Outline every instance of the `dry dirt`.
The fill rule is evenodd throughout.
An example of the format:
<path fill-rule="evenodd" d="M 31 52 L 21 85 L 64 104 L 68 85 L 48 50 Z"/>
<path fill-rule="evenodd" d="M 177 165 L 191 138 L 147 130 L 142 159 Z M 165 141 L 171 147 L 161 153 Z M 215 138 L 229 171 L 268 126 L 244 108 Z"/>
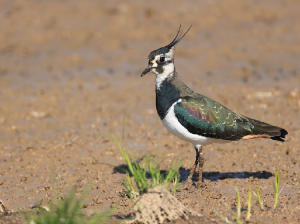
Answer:
<path fill-rule="evenodd" d="M 185 157 L 181 173 L 185 179 L 196 157 L 193 147 L 168 133 L 161 123 L 156 113 L 155 104 L 154 75 L 149 74 L 141 79 L 140 74 L 147 65 L 147 56 L 149 52 L 167 44 L 174 38 L 180 23 L 186 29 L 193 23 L 192 29 L 177 47 L 175 62 L 181 79 L 195 91 L 214 99 L 236 112 L 285 128 L 289 133 L 286 144 L 264 139 L 212 145 L 204 147 L 204 188 L 177 191 L 175 195 L 180 202 L 209 219 L 222 223 L 218 215 L 228 216 L 232 220 L 231 209 L 236 210 L 235 186 L 241 190 L 244 222 L 246 205 L 245 195 L 249 187 L 260 186 L 266 210 L 260 211 L 256 198 L 252 197 L 251 222 L 256 223 L 300 223 L 300 123 L 299 119 L 300 99 L 300 5 L 298 0 L 241 1 L 237 0 L 167 1 L 85 1 L 81 0 L 47 1 L 1 0 L 0 5 L 0 199 L 8 209 L 14 212 L 22 210 L 30 211 L 32 206 L 40 202 L 47 203 L 54 195 L 51 179 L 52 175 L 62 196 L 74 187 L 80 190 L 90 183 L 91 189 L 86 198 L 84 211 L 88 214 L 111 207 L 119 207 L 114 219 L 119 220 L 132 215 L 133 204 L 128 198 L 120 198 L 119 193 L 124 189 L 121 183 L 124 175 L 105 163 L 117 166 L 125 163 L 115 145 L 99 134 L 114 135 L 121 139 L 123 117 L 126 110 L 125 144 L 128 151 L 141 158 L 148 152 L 164 157 L 167 165 L 172 159 Z M 274 193 L 272 183 L 277 167 L 281 173 L 281 192 L 277 209 L 273 209 Z M 13 216 L 0 216 L 0 223 L 22 223 L 23 217 L 16 212 Z"/>

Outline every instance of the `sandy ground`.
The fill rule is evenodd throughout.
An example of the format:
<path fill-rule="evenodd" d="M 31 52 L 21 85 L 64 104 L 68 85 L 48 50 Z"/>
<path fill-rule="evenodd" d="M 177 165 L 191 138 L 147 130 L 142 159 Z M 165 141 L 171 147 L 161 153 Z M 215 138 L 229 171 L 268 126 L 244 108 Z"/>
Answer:
<path fill-rule="evenodd" d="M 178 191 L 174 194 L 185 205 L 202 214 L 209 220 L 213 219 L 221 223 L 218 215 L 228 216 L 232 220 L 231 209 L 236 210 L 235 186 L 239 188 L 242 196 L 248 192 L 248 187 L 260 186 L 266 210 L 260 211 L 256 198 L 252 197 L 251 222 L 256 223 L 300 223 L 300 152 L 299 148 L 300 136 L 299 110 L 300 106 L 300 4 L 298 0 L 242 1 L 237 0 L 169 1 L 72 1 L 7 1 L 2 0 L 0 5 L 0 198 L 10 211 L 30 210 L 33 205 L 40 202 L 47 203 L 54 195 L 51 175 L 63 196 L 74 187 L 81 189 L 90 184 L 91 189 L 86 198 L 84 211 L 89 214 L 112 206 L 120 208 L 114 218 L 118 220 L 131 215 L 133 202 L 126 198 L 120 198 L 119 194 L 125 188 L 121 185 L 124 174 L 115 171 L 112 167 L 101 163 L 117 166 L 125 163 L 115 145 L 99 134 L 115 136 L 121 140 L 123 116 L 126 110 L 125 144 L 128 151 L 140 158 L 147 153 L 155 153 L 164 158 L 167 166 L 172 159 L 185 157 L 181 172 L 183 178 L 187 175 L 195 159 L 195 152 L 191 145 L 178 139 L 167 132 L 157 116 L 155 106 L 154 75 L 139 76 L 147 64 L 148 53 L 167 44 L 174 38 L 180 23 L 186 29 L 193 23 L 192 29 L 177 47 L 175 62 L 181 79 L 195 91 L 214 99 L 236 112 L 285 128 L 289 133 L 286 143 L 267 140 L 252 140 L 204 147 L 205 162 L 204 167 L 204 188 Z M 277 167 L 281 173 L 281 191 L 278 207 L 273 210 L 274 194 L 272 183 Z M 22 215 L 0 216 L 0 223 L 22 223 Z M 246 199 L 242 197 L 243 221 L 245 217 Z"/>

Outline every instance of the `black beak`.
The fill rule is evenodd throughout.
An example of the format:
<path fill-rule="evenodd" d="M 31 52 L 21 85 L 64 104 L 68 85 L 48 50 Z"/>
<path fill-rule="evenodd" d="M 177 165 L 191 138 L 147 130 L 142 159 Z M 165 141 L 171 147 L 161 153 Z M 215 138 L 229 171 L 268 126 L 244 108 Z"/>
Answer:
<path fill-rule="evenodd" d="M 148 66 L 150 67 L 148 67 L 142 72 L 141 77 L 142 77 L 148 73 L 151 72 L 152 68 L 153 67 Z"/>

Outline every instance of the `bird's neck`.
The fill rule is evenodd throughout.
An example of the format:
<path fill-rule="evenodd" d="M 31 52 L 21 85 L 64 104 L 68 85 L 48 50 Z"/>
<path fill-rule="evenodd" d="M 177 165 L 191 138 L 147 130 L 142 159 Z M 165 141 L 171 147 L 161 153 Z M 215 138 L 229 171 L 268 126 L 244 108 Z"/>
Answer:
<path fill-rule="evenodd" d="M 167 115 L 168 111 L 173 104 L 180 99 L 180 96 L 179 89 L 172 83 L 178 79 L 177 74 L 175 71 L 166 78 L 160 81 L 159 86 L 156 85 L 156 108 L 159 116 L 162 120 Z M 157 84 L 157 79 L 156 82 Z"/>

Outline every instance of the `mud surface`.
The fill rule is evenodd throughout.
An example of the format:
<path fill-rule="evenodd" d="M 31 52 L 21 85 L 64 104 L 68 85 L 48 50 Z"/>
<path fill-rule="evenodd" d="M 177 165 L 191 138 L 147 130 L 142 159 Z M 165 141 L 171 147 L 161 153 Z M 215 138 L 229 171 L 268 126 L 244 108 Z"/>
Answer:
<path fill-rule="evenodd" d="M 247 206 L 244 196 L 248 191 L 248 186 L 260 186 L 266 211 L 260 211 L 256 197 L 252 197 L 251 222 L 256 223 L 300 223 L 300 129 L 299 115 L 300 103 L 300 6 L 298 0 L 242 1 L 235 0 L 171 1 L 89 1 L 1 1 L 0 7 L 0 198 L 10 211 L 30 210 L 37 203 L 47 203 L 54 195 L 52 176 L 62 196 L 74 188 L 81 190 L 90 183 L 91 189 L 86 198 L 84 211 L 88 214 L 111 207 L 119 207 L 115 220 L 131 216 L 133 204 L 129 199 L 119 197 L 119 193 L 123 190 L 122 181 L 123 174 L 102 163 L 118 166 L 125 163 L 115 145 L 99 134 L 116 135 L 121 141 L 123 116 L 126 110 L 125 143 L 127 150 L 140 157 L 150 152 L 166 158 L 166 166 L 172 159 L 185 157 L 181 172 L 182 178 L 186 178 L 195 158 L 193 147 L 168 133 L 157 116 L 155 107 L 154 74 L 140 78 L 140 74 L 147 65 L 147 56 L 149 52 L 169 43 L 175 36 L 180 22 L 184 28 L 193 27 L 177 48 L 175 62 L 181 79 L 195 91 L 214 99 L 236 112 L 285 128 L 289 132 L 287 144 L 264 139 L 212 145 L 204 147 L 204 188 L 177 191 L 175 195 L 180 202 L 215 222 L 222 222 L 218 215 L 228 216 L 232 220 L 231 209 L 236 211 L 235 186 L 241 190 L 244 221 Z M 277 209 L 273 209 L 274 193 L 272 183 L 277 167 L 281 173 L 281 192 Z M 22 222 L 22 215 L 0 216 L 0 223 Z"/>

